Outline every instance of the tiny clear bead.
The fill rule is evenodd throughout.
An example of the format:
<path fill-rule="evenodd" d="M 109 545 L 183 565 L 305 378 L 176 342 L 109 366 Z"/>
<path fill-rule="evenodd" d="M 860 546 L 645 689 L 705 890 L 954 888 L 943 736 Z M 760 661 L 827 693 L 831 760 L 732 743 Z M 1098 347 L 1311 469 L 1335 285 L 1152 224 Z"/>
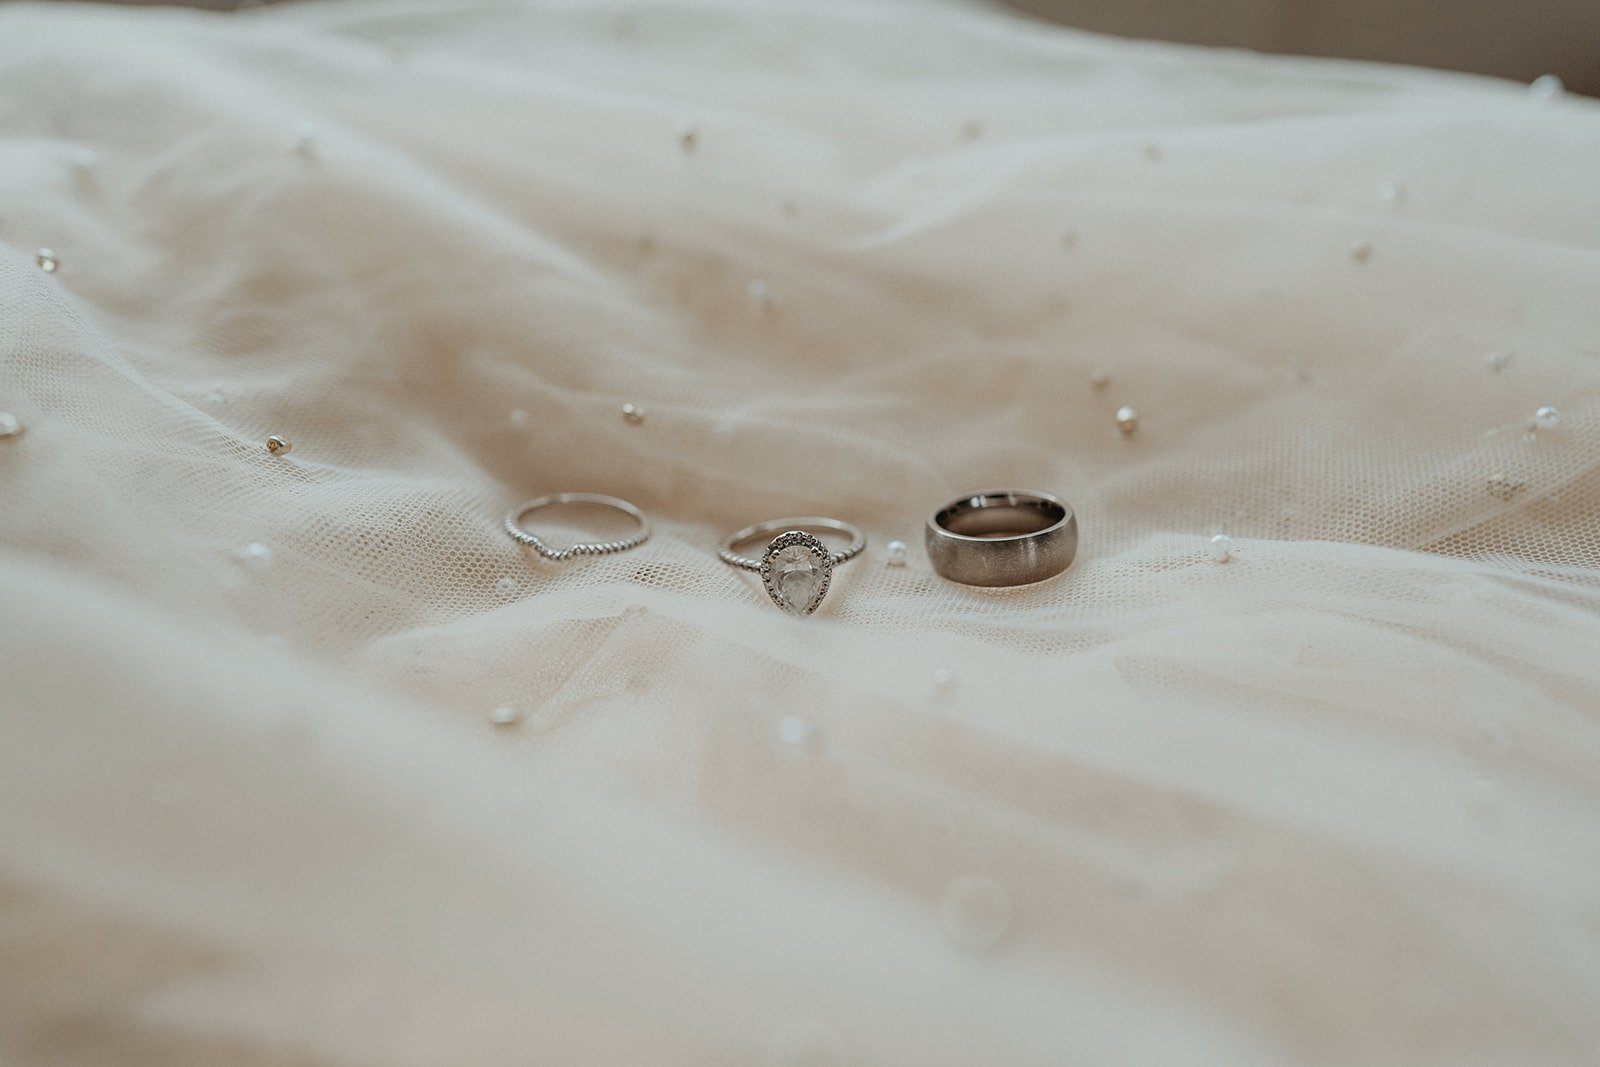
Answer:
<path fill-rule="evenodd" d="M 990 948 L 1004 938 L 1011 928 L 1014 906 L 1010 895 L 1000 883 L 991 876 L 979 874 L 956 878 L 946 887 L 941 902 L 941 919 L 946 935 L 957 944 L 968 949 Z"/>
<path fill-rule="evenodd" d="M 1544 406 L 1537 409 L 1534 416 L 1534 424 L 1541 429 L 1553 429 L 1560 423 L 1561 415 L 1558 409 L 1552 406 Z"/>
<path fill-rule="evenodd" d="M 1358 262 L 1365 262 L 1370 259 L 1373 250 L 1371 243 L 1364 240 L 1353 242 L 1350 251 L 1351 257 Z"/>
<path fill-rule="evenodd" d="M 905 567 L 908 560 L 908 547 L 905 542 L 898 540 L 892 540 L 886 545 L 887 565 L 894 567 Z"/>
<path fill-rule="evenodd" d="M 253 542 L 238 550 L 236 557 L 243 565 L 252 570 L 262 570 L 270 566 L 273 556 L 270 548 L 265 544 L 258 542 Z"/>
<path fill-rule="evenodd" d="M 620 410 L 624 419 L 628 424 L 637 425 L 645 422 L 645 413 L 642 407 L 633 403 L 625 403 Z"/>
<path fill-rule="evenodd" d="M 514 428 L 520 429 L 526 427 L 529 421 L 527 413 L 521 409 L 513 409 L 509 415 L 509 423 Z"/>
<path fill-rule="evenodd" d="M 56 254 L 50 248 L 40 248 L 36 255 L 36 262 L 40 269 L 49 274 L 55 273 L 59 267 L 59 260 Z"/>
<path fill-rule="evenodd" d="M 9 412 L 0 411 L 0 438 L 6 438 L 19 435 L 23 429 L 23 425 L 17 417 Z"/>
<path fill-rule="evenodd" d="M 265 446 L 267 453 L 276 456 L 288 455 L 292 450 L 292 443 L 285 437 L 278 435 L 271 435 L 266 439 Z"/>
<path fill-rule="evenodd" d="M 1564 84 L 1561 78 L 1554 74 L 1545 74 L 1533 79 L 1528 88 L 1530 95 L 1539 100 L 1548 100 L 1559 96 L 1564 90 Z"/>
<path fill-rule="evenodd" d="M 514 707 L 507 705 L 500 705 L 490 711 L 489 716 L 490 722 L 497 726 L 508 726 L 516 723 L 520 717 L 519 712 Z"/>
<path fill-rule="evenodd" d="M 1212 558 L 1217 562 L 1226 562 L 1231 559 L 1232 547 L 1232 540 L 1230 535 L 1219 533 L 1210 538 L 1210 550 Z"/>
<path fill-rule="evenodd" d="M 516 579 L 509 576 L 502 576 L 495 581 L 495 589 L 500 593 L 504 595 L 509 595 L 517 591 L 519 585 Z"/>
<path fill-rule="evenodd" d="M 1115 415 L 1116 424 L 1123 434 L 1131 435 L 1138 429 L 1139 421 L 1138 411 L 1129 406 L 1123 406 L 1118 409 Z"/>
<path fill-rule="evenodd" d="M 936 694 L 941 695 L 946 695 L 954 691 L 957 681 L 956 677 L 953 671 L 947 668 L 938 668 L 933 675 L 933 683 Z"/>

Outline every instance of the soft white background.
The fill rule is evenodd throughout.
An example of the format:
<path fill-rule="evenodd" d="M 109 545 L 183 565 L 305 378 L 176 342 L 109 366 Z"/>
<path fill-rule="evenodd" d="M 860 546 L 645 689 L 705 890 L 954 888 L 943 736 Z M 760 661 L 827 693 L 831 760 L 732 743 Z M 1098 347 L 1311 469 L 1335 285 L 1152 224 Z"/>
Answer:
<path fill-rule="evenodd" d="M 0 1051 L 22 1064 L 1583 1064 L 1600 1057 L 1600 667 L 1600 319 L 1600 108 L 1469 77 L 1104 41 L 951 4 L 458 4 L 335 1 L 237 16 L 8 4 L 0 11 L 0 403 L 27 425 L 0 450 Z M 1026 591 L 976 592 L 934 578 L 919 549 L 924 514 L 954 493 L 1011 484 L 1057 491 L 1079 508 L 1083 552 L 1067 576 Z M 810 511 L 860 522 L 874 538 L 811 620 L 790 620 L 712 553 L 727 529 Z M 511 502 L 563 488 L 620 494 L 651 511 L 658 535 L 638 552 L 557 566 L 524 557 L 498 528 Z M 888 538 L 913 542 L 908 568 L 884 565 Z M 1527 434 L 1542 404 L 1562 409 L 1560 426 Z M 1206 551 L 1219 528 L 1235 538 L 1230 563 Z M 1116 431 L 1118 405 L 1140 409 L 1138 434 Z M 236 558 L 253 541 L 273 554 L 259 570 Z"/>

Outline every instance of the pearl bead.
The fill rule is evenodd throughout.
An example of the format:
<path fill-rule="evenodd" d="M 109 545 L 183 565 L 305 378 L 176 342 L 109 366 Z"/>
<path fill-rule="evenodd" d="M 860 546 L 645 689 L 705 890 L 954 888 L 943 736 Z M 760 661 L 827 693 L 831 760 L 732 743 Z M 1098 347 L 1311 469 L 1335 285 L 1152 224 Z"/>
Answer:
<path fill-rule="evenodd" d="M 750 282 L 747 287 L 747 295 L 752 311 L 757 315 L 762 315 L 772 310 L 772 302 L 770 289 L 766 281 L 758 279 Z"/>
<path fill-rule="evenodd" d="M 887 564 L 892 567 L 905 567 L 908 560 L 908 547 L 906 543 L 900 540 L 892 540 L 886 545 Z"/>
<path fill-rule="evenodd" d="M 293 445 L 287 438 L 279 435 L 271 435 L 266 439 L 265 448 L 268 453 L 275 456 L 282 456 L 287 455 L 292 451 Z"/>
<path fill-rule="evenodd" d="M 941 921 L 946 935 L 957 944 L 967 949 L 982 949 L 992 947 L 1004 938 L 1011 928 L 1014 908 L 1011 898 L 1003 886 L 991 876 L 981 874 L 964 876 L 954 880 L 945 888 L 941 902 Z"/>
<path fill-rule="evenodd" d="M 1407 197 L 1405 187 L 1399 183 L 1391 181 L 1383 184 L 1379 187 L 1379 195 L 1384 201 L 1397 206 L 1403 204 Z"/>
<path fill-rule="evenodd" d="M 1124 435 L 1130 435 L 1137 431 L 1139 423 L 1138 412 L 1130 406 L 1122 406 L 1115 412 L 1115 420 L 1118 427 Z"/>
<path fill-rule="evenodd" d="M 778 738 L 784 745 L 796 748 L 809 745 L 813 739 L 814 729 L 808 721 L 798 716 L 791 715 L 781 718 L 777 725 Z"/>
<path fill-rule="evenodd" d="M 933 675 L 933 683 L 936 694 L 942 696 L 950 694 L 956 689 L 957 679 L 953 671 L 947 668 L 938 668 Z"/>
<path fill-rule="evenodd" d="M 1561 415 L 1558 409 L 1552 406 L 1544 406 L 1537 409 L 1534 415 L 1534 423 L 1537 428 L 1544 429 L 1553 429 L 1560 423 Z"/>
<path fill-rule="evenodd" d="M 622 405 L 621 413 L 625 421 L 632 425 L 642 424 L 645 420 L 645 412 L 642 407 L 630 402 Z"/>
<path fill-rule="evenodd" d="M 60 266 L 58 256 L 49 248 L 40 248 L 36 254 L 36 262 L 39 268 L 48 274 L 54 274 Z"/>
<path fill-rule="evenodd" d="M 271 564 L 273 556 L 270 548 L 263 543 L 253 542 L 238 550 L 235 557 L 250 570 L 260 571 L 265 569 Z"/>
<path fill-rule="evenodd" d="M 1514 353 L 1508 352 L 1496 352 L 1488 355 L 1485 360 L 1487 369 L 1492 373 L 1500 373 L 1511 363 L 1514 357 Z"/>
<path fill-rule="evenodd" d="M 519 584 L 516 579 L 509 576 L 502 576 L 494 583 L 496 591 L 503 595 L 509 595 L 517 591 Z"/>
<path fill-rule="evenodd" d="M 520 719 L 520 714 L 517 709 L 509 705 L 501 705 L 492 709 L 489 713 L 489 721 L 496 726 L 507 726 L 515 724 Z"/>
<path fill-rule="evenodd" d="M 23 425 L 17 417 L 9 412 L 0 411 L 0 438 L 8 438 L 20 435 L 24 429 Z"/>
<path fill-rule="evenodd" d="M 1554 74 L 1545 74 L 1536 78 L 1530 83 L 1528 90 L 1531 96 L 1538 100 L 1549 100 L 1561 95 L 1564 90 L 1564 84 L 1561 78 Z"/>
<path fill-rule="evenodd" d="M 516 429 L 525 428 L 529 422 L 527 413 L 521 409 L 513 409 L 509 415 L 509 422 L 512 427 Z"/>
<path fill-rule="evenodd" d="M 1210 548 L 1212 559 L 1220 563 L 1227 562 L 1231 559 L 1232 545 L 1232 538 L 1228 535 L 1221 532 L 1210 537 Z"/>
<path fill-rule="evenodd" d="M 1369 241 L 1361 240 L 1353 243 L 1350 249 L 1350 256 L 1357 262 L 1365 262 L 1370 259 L 1373 250 Z"/>
<path fill-rule="evenodd" d="M 99 152 L 89 146 L 80 146 L 72 152 L 71 163 L 74 171 L 80 179 L 89 179 L 98 167 L 100 160 Z"/>

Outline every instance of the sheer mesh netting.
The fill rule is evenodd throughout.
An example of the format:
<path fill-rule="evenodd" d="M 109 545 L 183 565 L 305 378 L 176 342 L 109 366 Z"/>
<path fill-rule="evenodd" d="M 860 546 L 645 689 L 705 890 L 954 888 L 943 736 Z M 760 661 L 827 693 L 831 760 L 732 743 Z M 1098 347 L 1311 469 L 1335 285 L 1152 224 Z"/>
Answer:
<path fill-rule="evenodd" d="M 0 406 L 22 425 L 0 448 L 0 1058 L 33 1064 L 983 1064 L 1588 1063 L 1600 1058 L 1600 519 L 1600 107 L 1462 76 L 1111 41 L 1025 23 L 986 9 L 913 2 L 422 3 L 334 0 L 229 16 L 17 4 L 0 6 Z M 920 548 L 924 517 L 956 493 L 1007 487 L 1054 491 L 1078 509 L 1082 552 L 1063 578 L 1019 591 L 974 591 L 936 578 Z M 790 619 L 714 552 L 732 529 L 807 513 L 859 523 L 872 539 L 809 620 Z M 500 526 L 510 504 L 556 490 L 617 494 L 649 512 L 655 536 L 638 551 L 554 565 L 516 548 Z M 528 522 L 560 543 L 588 527 L 551 511 Z"/>

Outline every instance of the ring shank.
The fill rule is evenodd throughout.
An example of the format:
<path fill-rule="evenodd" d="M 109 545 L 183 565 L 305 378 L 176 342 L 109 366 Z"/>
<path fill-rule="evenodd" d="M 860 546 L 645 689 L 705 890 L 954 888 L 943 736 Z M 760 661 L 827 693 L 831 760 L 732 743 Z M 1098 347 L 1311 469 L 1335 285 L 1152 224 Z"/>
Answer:
<path fill-rule="evenodd" d="M 745 527 L 729 537 L 718 554 L 722 560 L 732 566 L 751 571 L 760 571 L 761 559 L 742 555 L 736 551 L 739 546 L 760 538 L 770 539 L 774 536 L 793 530 L 807 532 L 825 531 L 845 535 L 849 540 L 849 545 L 831 554 L 832 563 L 836 565 L 846 562 L 859 554 L 866 546 L 866 537 L 859 528 L 837 519 L 818 516 L 808 516 L 770 520 Z"/>
<path fill-rule="evenodd" d="M 930 514 L 925 531 L 925 546 L 934 571 L 952 581 L 975 586 L 1000 587 L 1029 584 L 1050 578 L 1069 568 L 1076 555 L 1078 532 L 1076 517 L 1069 505 L 1049 494 L 1029 491 L 999 490 L 960 497 Z"/>

